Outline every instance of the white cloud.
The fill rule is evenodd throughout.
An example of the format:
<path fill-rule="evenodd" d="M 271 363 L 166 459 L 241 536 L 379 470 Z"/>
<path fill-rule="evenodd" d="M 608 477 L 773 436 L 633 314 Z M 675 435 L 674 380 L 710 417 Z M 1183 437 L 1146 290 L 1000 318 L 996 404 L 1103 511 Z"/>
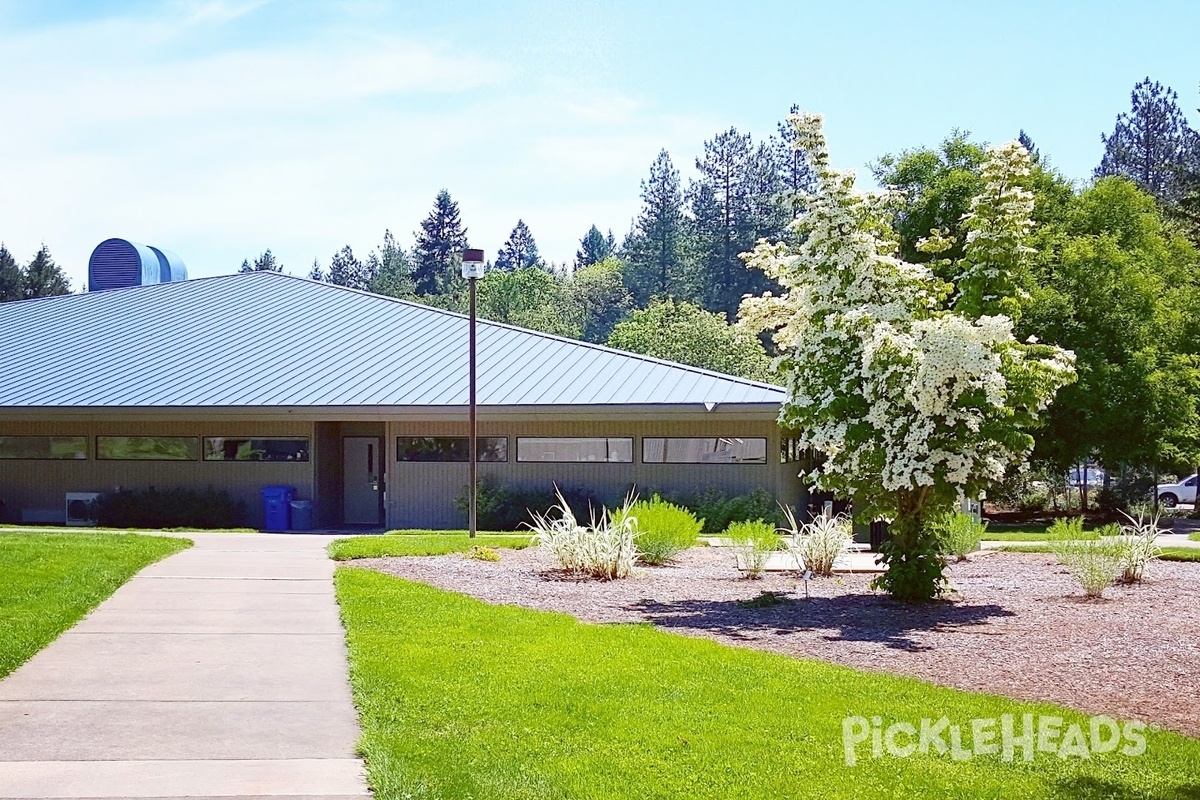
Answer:
<path fill-rule="evenodd" d="M 662 146 L 687 163 L 702 139 L 720 124 L 658 113 L 639 98 L 458 51 L 451 42 L 396 31 L 336 28 L 305 38 L 256 45 L 212 33 L 255 13 L 259 3 L 185 3 L 164 17 L 100 19 L 0 37 L 0 49 L 17 69 L 0 73 L 0 117 L 14 123 L 0 128 L 0 169 L 6 188 L 0 195 L 0 238 L 23 260 L 44 241 L 80 285 L 92 246 L 111 235 L 124 236 L 179 252 L 194 276 L 225 272 L 270 246 L 292 272 L 305 273 L 315 255 L 325 261 L 346 242 L 365 253 L 389 227 L 406 243 L 442 186 L 459 200 L 474 243 L 494 253 L 520 216 L 531 226 L 545 257 L 560 262 L 572 258 L 577 240 L 593 222 L 622 236 L 638 207 L 638 184 Z"/>

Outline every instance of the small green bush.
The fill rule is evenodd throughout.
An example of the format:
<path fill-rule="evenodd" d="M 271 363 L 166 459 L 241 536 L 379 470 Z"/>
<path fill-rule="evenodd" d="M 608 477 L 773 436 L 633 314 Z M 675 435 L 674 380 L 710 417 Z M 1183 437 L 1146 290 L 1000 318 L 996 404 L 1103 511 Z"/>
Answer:
<path fill-rule="evenodd" d="M 97 511 L 98 522 L 102 527 L 155 529 L 172 528 L 224 529 L 245 525 L 247 517 L 245 504 L 232 498 L 227 492 L 210 488 L 202 490 L 182 488 L 161 490 L 151 487 L 144 490 L 124 490 L 106 495 L 101 499 Z"/>
<path fill-rule="evenodd" d="M 947 516 L 942 524 L 942 548 L 945 555 L 954 556 L 957 561 L 965 561 L 968 555 L 979 550 L 980 543 L 986 531 L 988 523 L 961 511 L 955 511 Z"/>
<path fill-rule="evenodd" d="M 614 523 L 620 523 L 624 514 L 632 519 L 636 532 L 636 544 L 639 560 L 649 565 L 661 565 L 683 551 L 695 544 L 702 529 L 703 521 L 698 519 L 686 508 L 666 501 L 656 494 L 650 501 L 638 501 L 626 509 L 613 512 Z"/>
<path fill-rule="evenodd" d="M 499 531 L 516 531 L 525 529 L 534 514 L 557 514 L 559 491 L 571 509 L 580 514 L 585 514 L 590 509 L 599 509 L 602 505 L 594 494 L 583 489 L 550 485 L 530 488 L 509 486 L 490 480 L 483 480 L 477 486 L 477 524 L 480 529 Z M 459 511 L 466 515 L 470 509 L 466 486 L 455 502 Z"/>
<path fill-rule="evenodd" d="M 500 553 L 495 549 L 491 547 L 481 546 L 476 545 L 464 554 L 465 558 L 489 562 L 499 562 L 501 559 Z"/>
<path fill-rule="evenodd" d="M 690 497 L 676 499 L 677 503 L 690 509 L 703 523 L 702 532 L 713 534 L 722 532 L 733 522 L 746 522 L 761 520 L 780 526 L 786 521 L 778 504 L 770 493 L 760 488 L 749 493 L 730 497 L 718 489 L 710 487 Z"/>
<path fill-rule="evenodd" d="M 738 554 L 746 577 L 750 579 L 757 579 L 761 577 L 770 554 L 782 548 L 784 542 L 773 524 L 760 520 L 754 521 L 732 522 L 725 531 L 725 536 L 731 539 Z"/>

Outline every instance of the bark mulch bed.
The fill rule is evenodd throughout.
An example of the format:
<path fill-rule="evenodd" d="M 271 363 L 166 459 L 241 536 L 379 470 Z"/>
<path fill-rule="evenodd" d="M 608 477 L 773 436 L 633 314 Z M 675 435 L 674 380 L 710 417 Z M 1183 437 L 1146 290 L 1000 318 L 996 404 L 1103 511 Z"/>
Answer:
<path fill-rule="evenodd" d="M 941 685 L 1026 699 L 1052 701 L 1087 712 L 1139 720 L 1200 737 L 1200 564 L 1161 562 L 1151 565 L 1146 583 L 1111 587 L 1101 601 L 1090 601 L 1052 557 L 1043 554 L 983 553 L 948 570 L 955 591 L 949 601 L 913 606 L 898 604 L 869 588 L 870 575 L 852 575 L 809 581 L 809 598 L 795 576 L 769 574 L 757 582 L 740 578 L 730 549 L 693 547 L 670 566 L 639 568 L 632 578 L 608 582 L 570 579 L 555 571 L 547 553 L 534 549 L 502 552 L 498 564 L 451 556 L 359 560 L 354 564 L 472 596 L 488 602 L 563 612 L 592 623 L 651 622 L 662 629 L 795 656 L 811 657 L 848 666 L 913 676 Z M 752 609 L 741 605 L 764 592 L 783 593 L 783 604 Z"/>

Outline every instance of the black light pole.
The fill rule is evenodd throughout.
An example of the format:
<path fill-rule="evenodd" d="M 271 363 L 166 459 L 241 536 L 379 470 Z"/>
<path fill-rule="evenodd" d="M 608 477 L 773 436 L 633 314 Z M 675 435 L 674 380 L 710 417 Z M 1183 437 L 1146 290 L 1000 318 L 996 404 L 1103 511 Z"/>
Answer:
<path fill-rule="evenodd" d="M 477 430 L 476 391 L 476 283 L 483 270 L 484 254 L 482 249 L 465 249 L 462 258 L 462 273 L 469 283 L 469 451 L 469 538 L 475 538 L 477 530 Z"/>

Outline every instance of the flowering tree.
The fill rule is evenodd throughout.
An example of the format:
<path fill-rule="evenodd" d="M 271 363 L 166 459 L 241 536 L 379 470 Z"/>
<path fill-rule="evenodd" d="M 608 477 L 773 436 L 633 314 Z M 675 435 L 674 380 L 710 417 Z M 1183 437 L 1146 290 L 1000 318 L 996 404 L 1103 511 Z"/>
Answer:
<path fill-rule="evenodd" d="M 927 266 L 901 261 L 887 206 L 889 196 L 855 193 L 853 174 L 830 169 L 821 116 L 792 116 L 797 146 L 809 159 L 817 184 L 795 226 L 800 244 L 761 242 L 746 260 L 782 285 L 784 294 L 744 300 L 741 323 L 756 330 L 771 329 L 782 355 L 775 364 L 790 390 L 779 421 L 823 457 L 808 476 L 815 487 L 853 496 L 858 512 L 891 520 L 891 535 L 881 554 L 888 570 L 877 583 L 901 600 L 933 598 L 944 589 L 943 564 L 933 523 L 964 495 L 973 496 L 1003 476 L 1006 466 L 1025 457 L 1033 441 L 1028 431 L 1057 390 L 1074 379 L 1073 354 L 1055 347 L 1015 341 L 1012 333 L 1032 200 L 1019 184 L 1029 168 L 1029 153 L 1015 143 L 991 150 L 985 173 L 986 185 L 965 222 L 966 238 L 963 259 L 951 266 L 957 285 L 938 280 Z M 937 253 L 952 244 L 944 232 L 932 232 L 922 248 Z"/>

